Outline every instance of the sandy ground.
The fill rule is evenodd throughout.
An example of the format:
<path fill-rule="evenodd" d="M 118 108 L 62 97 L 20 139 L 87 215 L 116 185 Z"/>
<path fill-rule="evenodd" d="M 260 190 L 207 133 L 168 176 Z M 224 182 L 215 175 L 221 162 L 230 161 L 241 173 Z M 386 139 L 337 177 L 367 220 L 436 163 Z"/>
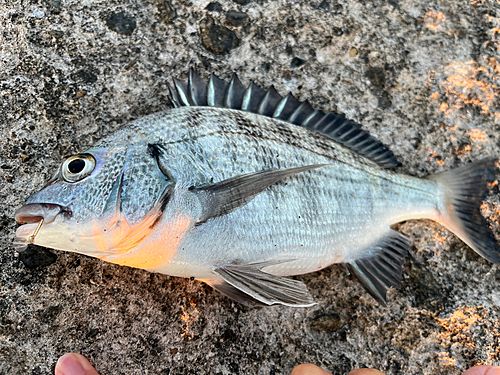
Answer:
<path fill-rule="evenodd" d="M 206 78 L 212 71 L 226 79 L 235 71 L 245 84 L 252 80 L 265 87 L 273 84 L 282 95 L 289 91 L 320 109 L 344 113 L 392 148 L 401 163 L 400 172 L 424 176 L 499 154 L 500 139 L 500 2 L 496 0 L 365 0 L 264 1 L 108 0 L 0 0 L 0 194 L 3 205 L 0 220 L 0 374 L 51 374 L 58 357 L 71 350 L 86 355 L 102 374 L 287 374 L 300 362 L 312 362 L 341 375 L 356 367 L 375 367 L 389 374 L 458 374 L 472 364 L 500 364 L 499 268 L 483 260 L 447 230 L 427 220 L 402 223 L 396 228 L 414 241 L 400 288 L 389 291 L 389 307 L 380 307 L 340 265 L 298 278 L 306 283 L 319 305 L 304 309 L 280 307 L 253 309 L 240 306 L 200 283 L 109 264 L 84 256 L 40 249 L 19 258 L 12 246 L 16 226 L 12 214 L 30 195 L 40 189 L 64 156 L 84 149 L 130 120 L 171 107 L 165 85 L 172 76 L 185 79 L 190 66 Z M 494 185 L 483 211 L 497 235 L 500 222 L 499 188 Z"/>

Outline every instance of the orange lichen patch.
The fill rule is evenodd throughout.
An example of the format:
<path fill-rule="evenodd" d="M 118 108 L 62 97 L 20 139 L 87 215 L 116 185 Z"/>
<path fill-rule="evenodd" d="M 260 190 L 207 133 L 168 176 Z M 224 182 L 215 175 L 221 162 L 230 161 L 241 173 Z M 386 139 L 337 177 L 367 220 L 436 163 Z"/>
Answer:
<path fill-rule="evenodd" d="M 471 130 L 467 130 L 467 132 L 469 136 L 474 143 L 484 143 L 488 141 L 488 136 L 487 136 L 485 131 L 482 131 L 478 129 L 469 129 Z"/>
<path fill-rule="evenodd" d="M 493 42 L 494 45 L 496 45 L 497 49 L 500 50 L 500 40 L 497 35 L 500 34 L 500 17 L 496 17 L 489 14 L 485 14 L 485 16 L 489 22 L 493 24 L 491 29 L 489 31 L 492 37 L 491 42 L 486 42 L 489 43 Z M 498 7 L 499 6 L 495 4 L 500 4 L 500 0 L 470 0 L 473 5 L 481 4 L 479 5 L 487 5 L 491 11 L 495 12 Z"/>
<path fill-rule="evenodd" d="M 493 16 L 489 14 L 485 14 L 485 15 L 490 23 L 492 23 L 497 26 L 500 22 L 500 18 Z M 495 29 L 494 27 L 493 31 Z"/>
<path fill-rule="evenodd" d="M 436 244 L 436 249 L 440 250 L 447 244 L 448 244 L 450 239 L 449 232 L 445 231 L 438 229 L 440 230 L 435 230 L 434 233 L 435 233 L 434 240 Z M 454 208 L 453 206 L 452 211 Z"/>
<path fill-rule="evenodd" d="M 472 328 L 479 321 L 487 315 L 487 311 L 481 306 L 475 307 L 460 307 L 446 319 L 438 319 L 439 324 L 446 330 L 441 335 L 444 344 L 448 345 L 458 341 L 463 345 L 470 347 L 474 347 L 475 345 L 469 334 Z"/>
<path fill-rule="evenodd" d="M 472 150 L 471 146 L 467 145 L 463 147 L 459 147 L 455 148 L 456 153 L 462 156 L 465 156 L 472 152 Z"/>
<path fill-rule="evenodd" d="M 435 152 L 429 148 L 428 147 L 429 154 L 430 152 L 430 157 L 426 158 L 427 159 L 425 160 L 434 161 L 440 166 L 444 166 L 445 164 L 445 162 L 439 159 L 439 157 L 436 152 Z"/>
<path fill-rule="evenodd" d="M 443 332 L 440 333 L 441 345 L 446 350 L 440 353 L 439 357 L 443 365 L 451 366 L 455 365 L 455 359 L 449 354 L 452 347 L 454 352 L 457 352 L 470 363 L 475 365 L 482 364 L 489 364 L 498 361 L 498 355 L 500 348 L 500 323 L 499 319 L 495 313 L 491 314 L 484 306 L 462 306 L 457 308 L 449 317 L 442 319 L 437 319 L 439 325 L 443 328 Z"/>
<path fill-rule="evenodd" d="M 426 26 L 430 29 L 434 31 L 438 31 L 443 29 L 444 28 L 444 24 L 446 20 L 446 16 L 441 12 L 430 11 L 425 14 L 424 21 Z"/>
<path fill-rule="evenodd" d="M 199 317 L 199 311 L 196 307 L 196 302 L 190 300 L 190 306 L 187 310 L 182 306 L 182 313 L 180 316 L 182 323 L 182 332 L 181 337 L 185 339 L 190 340 L 194 339 L 194 334 L 191 330 L 191 326 Z"/>
<path fill-rule="evenodd" d="M 442 112 L 449 113 L 449 105 L 447 103 L 443 102 L 440 105 L 440 111 Z"/>
<path fill-rule="evenodd" d="M 447 366 L 455 366 L 455 359 L 452 358 L 448 353 L 444 352 L 440 352 L 439 354 L 438 352 L 439 359 L 442 365 Z"/>
<path fill-rule="evenodd" d="M 478 129 L 468 129 L 467 132 L 471 140 L 479 150 L 483 148 L 480 144 L 484 143 L 488 141 L 488 136 L 487 136 L 485 131 L 482 131 Z"/>
<path fill-rule="evenodd" d="M 492 2 L 496 1 L 496 3 L 500 4 L 500 0 L 471 0 L 471 4 L 475 5 L 479 4 L 483 4 L 487 2 Z"/>
<path fill-rule="evenodd" d="M 484 57 L 484 60 L 488 62 L 488 64 L 492 69 L 495 73 L 500 73 L 500 63 L 495 60 L 494 58 L 490 58 Z M 499 30 L 500 32 L 500 29 Z"/>
<path fill-rule="evenodd" d="M 479 108 L 483 114 L 488 114 L 493 115 L 492 108 L 498 99 L 499 92 L 499 88 L 491 83 L 494 79 L 491 75 L 490 70 L 483 66 L 479 66 L 475 61 L 463 62 L 458 62 L 454 61 L 445 68 L 445 72 L 448 76 L 442 84 L 446 94 L 447 102 L 441 103 L 440 110 L 449 116 L 451 111 L 463 109 L 468 106 Z"/>
<path fill-rule="evenodd" d="M 488 183 L 488 185 L 487 183 L 488 189 L 492 189 L 494 187 L 498 185 L 498 180 L 493 181 L 492 183 Z"/>
<path fill-rule="evenodd" d="M 495 227 L 496 227 L 500 226 L 500 206 L 498 202 L 486 203 L 488 202 L 484 202 L 481 206 L 481 212 L 484 217 L 487 218 L 490 223 L 491 223 L 490 226 L 495 230 L 494 226 Z M 495 181 L 491 186 L 492 187 L 497 185 L 499 181 Z"/>

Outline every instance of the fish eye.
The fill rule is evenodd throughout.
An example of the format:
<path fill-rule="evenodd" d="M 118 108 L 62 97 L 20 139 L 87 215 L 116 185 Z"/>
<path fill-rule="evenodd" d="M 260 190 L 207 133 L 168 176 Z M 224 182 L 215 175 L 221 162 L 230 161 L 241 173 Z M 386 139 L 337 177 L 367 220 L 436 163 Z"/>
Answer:
<path fill-rule="evenodd" d="M 76 182 L 80 181 L 91 174 L 95 167 L 96 162 L 93 156 L 89 154 L 78 154 L 69 157 L 64 161 L 61 169 L 61 173 L 64 180 L 68 182 Z"/>

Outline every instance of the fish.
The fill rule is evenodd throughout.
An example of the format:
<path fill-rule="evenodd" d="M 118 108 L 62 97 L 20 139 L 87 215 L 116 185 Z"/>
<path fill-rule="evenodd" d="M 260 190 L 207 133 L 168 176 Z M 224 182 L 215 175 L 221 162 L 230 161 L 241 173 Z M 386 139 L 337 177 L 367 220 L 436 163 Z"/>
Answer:
<path fill-rule="evenodd" d="M 235 73 L 228 82 L 212 74 L 207 82 L 191 69 L 186 82 L 174 78 L 169 88 L 173 109 L 143 117 L 125 125 L 87 150 L 64 159 L 48 183 L 15 212 L 15 220 L 21 225 L 16 232 L 16 247 L 21 252 L 30 243 L 54 249 L 84 254 L 112 263 L 205 282 L 226 296 L 246 305 L 308 307 L 316 303 L 304 283 L 288 276 L 310 273 L 341 262 L 377 302 L 387 305 L 387 290 L 401 284 L 404 263 L 413 242 L 390 226 L 410 219 L 430 219 L 446 227 L 480 255 L 492 263 L 500 264 L 500 249 L 493 233 L 479 210 L 498 171 L 498 160 L 493 158 L 476 161 L 452 170 L 421 178 L 397 173 L 399 163 L 389 148 L 373 137 L 358 124 L 341 114 L 314 109 L 307 101 L 300 101 L 290 94 L 283 97 L 272 86 L 266 90 L 252 82 L 245 87 Z"/>

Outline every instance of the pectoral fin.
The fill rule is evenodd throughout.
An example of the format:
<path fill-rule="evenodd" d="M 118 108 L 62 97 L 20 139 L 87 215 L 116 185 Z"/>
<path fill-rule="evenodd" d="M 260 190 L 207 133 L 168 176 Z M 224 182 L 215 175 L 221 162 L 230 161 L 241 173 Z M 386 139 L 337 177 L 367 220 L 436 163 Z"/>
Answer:
<path fill-rule="evenodd" d="M 366 248 L 364 252 L 368 255 L 363 258 L 357 259 L 347 263 L 347 267 L 351 273 L 355 276 L 365 289 L 380 303 L 385 306 L 387 305 L 386 294 L 388 289 L 392 286 L 396 287 L 400 285 L 402 276 L 402 268 L 411 244 L 411 240 L 398 232 L 391 229 L 389 233 L 377 241 Z"/>
<path fill-rule="evenodd" d="M 262 264 L 239 265 L 230 265 L 217 268 L 213 270 L 215 274 L 219 276 L 228 284 L 241 293 L 236 293 L 234 289 L 230 288 L 221 288 L 223 293 L 236 296 L 238 300 L 252 301 L 252 299 L 257 301 L 264 305 L 269 305 L 278 304 L 296 307 L 308 307 L 314 305 L 315 303 L 307 288 L 302 282 L 295 280 L 266 273 L 260 270 L 267 264 Z M 242 298 L 241 292 L 249 297 L 248 299 Z M 227 293 L 228 289 L 232 293 Z"/>
<path fill-rule="evenodd" d="M 209 185 L 201 187 L 194 187 L 189 190 L 198 194 L 205 210 L 195 225 L 199 225 L 212 218 L 218 217 L 229 213 L 247 204 L 257 195 L 267 188 L 279 181 L 285 178 L 293 175 L 325 166 L 326 164 L 319 164 L 300 167 L 276 170 L 266 170 L 242 175 L 228 179 Z"/>

